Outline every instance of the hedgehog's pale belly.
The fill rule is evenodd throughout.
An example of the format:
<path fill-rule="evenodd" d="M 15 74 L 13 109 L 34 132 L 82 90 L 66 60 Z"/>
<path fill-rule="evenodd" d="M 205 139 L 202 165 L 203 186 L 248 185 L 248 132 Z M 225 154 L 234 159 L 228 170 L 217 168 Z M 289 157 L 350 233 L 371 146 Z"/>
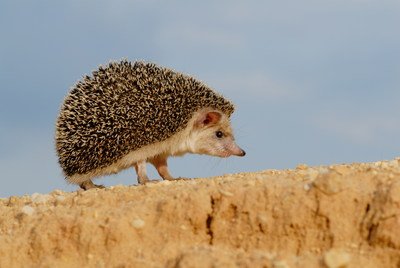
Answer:
<path fill-rule="evenodd" d="M 192 131 L 194 122 L 192 118 L 189 122 L 187 127 L 170 138 L 164 141 L 145 146 L 129 153 L 116 162 L 106 167 L 97 169 L 84 174 L 76 174 L 66 179 L 71 183 L 79 184 L 85 181 L 98 177 L 106 175 L 115 174 L 125 169 L 132 167 L 137 162 L 150 159 L 158 155 L 177 156 L 181 156 L 187 153 L 193 152 L 193 142 L 195 138 L 194 133 Z"/>

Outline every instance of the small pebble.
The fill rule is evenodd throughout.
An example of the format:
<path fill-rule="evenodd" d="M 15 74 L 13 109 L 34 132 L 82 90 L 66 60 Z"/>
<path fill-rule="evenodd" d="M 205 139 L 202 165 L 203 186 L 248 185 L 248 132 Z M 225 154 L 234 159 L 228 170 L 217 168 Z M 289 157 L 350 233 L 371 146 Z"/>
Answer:
<path fill-rule="evenodd" d="M 277 261 L 273 261 L 272 266 L 272 267 L 277 268 L 289 268 L 288 264 L 285 261 L 281 260 L 275 260 Z"/>
<path fill-rule="evenodd" d="M 268 217 L 264 215 L 258 215 L 257 218 L 259 222 L 263 224 L 267 224 L 268 222 Z"/>
<path fill-rule="evenodd" d="M 330 171 L 328 168 L 325 167 L 322 167 L 318 168 L 318 170 L 320 175 L 328 174 Z"/>
<path fill-rule="evenodd" d="M 44 203 L 48 201 L 50 197 L 48 196 L 50 195 L 44 194 L 35 193 L 31 195 L 31 199 L 33 203 Z"/>
<path fill-rule="evenodd" d="M 350 173 L 351 169 L 351 167 L 348 167 L 344 165 L 337 165 L 339 166 L 335 166 L 334 169 L 337 172 L 343 175 L 348 175 L 346 174 Z"/>
<path fill-rule="evenodd" d="M 141 229 L 145 226 L 145 222 L 141 219 L 138 218 L 138 219 L 133 220 L 132 222 L 132 226 L 137 229 Z"/>
<path fill-rule="evenodd" d="M 50 193 L 53 195 L 63 195 L 64 193 L 64 192 L 58 189 L 54 190 Z"/>
<path fill-rule="evenodd" d="M 305 170 L 309 168 L 306 164 L 300 164 L 298 165 L 297 165 L 296 169 L 299 170 Z"/>
<path fill-rule="evenodd" d="M 66 199 L 65 196 L 61 195 L 57 195 L 59 196 L 55 196 L 57 197 L 55 198 L 58 202 L 62 202 Z"/>
<path fill-rule="evenodd" d="M 349 245 L 351 246 L 349 247 L 354 248 L 359 248 L 359 246 L 357 244 L 353 243 Z"/>
<path fill-rule="evenodd" d="M 229 197 L 233 196 L 233 192 L 232 194 L 231 192 L 220 189 L 219 192 L 223 195 Z"/>
<path fill-rule="evenodd" d="M 305 191 L 309 191 L 311 189 L 311 185 L 307 183 L 306 185 L 305 183 L 303 187 Z"/>
<path fill-rule="evenodd" d="M 351 255 L 346 252 L 341 250 L 334 249 L 332 249 L 325 253 L 324 257 L 324 261 L 327 267 L 330 268 L 334 268 L 347 267 L 351 259 Z"/>
<path fill-rule="evenodd" d="M 23 207 L 22 207 L 21 211 L 22 213 L 27 215 L 30 216 L 34 214 L 35 210 L 33 207 L 27 205 Z"/>
<path fill-rule="evenodd" d="M 345 185 L 344 187 L 342 176 L 338 174 L 340 173 L 332 172 L 328 172 L 330 173 L 319 175 L 317 178 L 313 183 L 313 186 L 320 190 L 324 193 L 328 195 L 333 195 L 338 193 L 344 190 Z"/>

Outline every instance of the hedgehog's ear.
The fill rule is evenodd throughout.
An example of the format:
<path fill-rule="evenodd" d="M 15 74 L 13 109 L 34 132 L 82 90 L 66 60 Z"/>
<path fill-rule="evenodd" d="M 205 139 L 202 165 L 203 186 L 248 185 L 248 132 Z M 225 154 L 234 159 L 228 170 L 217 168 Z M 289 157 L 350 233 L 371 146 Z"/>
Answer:
<path fill-rule="evenodd" d="M 222 114 L 216 111 L 213 111 L 209 112 L 205 112 L 200 114 L 198 120 L 196 120 L 196 126 L 198 127 L 202 127 L 206 126 L 213 125 L 219 122 L 222 116 Z"/>

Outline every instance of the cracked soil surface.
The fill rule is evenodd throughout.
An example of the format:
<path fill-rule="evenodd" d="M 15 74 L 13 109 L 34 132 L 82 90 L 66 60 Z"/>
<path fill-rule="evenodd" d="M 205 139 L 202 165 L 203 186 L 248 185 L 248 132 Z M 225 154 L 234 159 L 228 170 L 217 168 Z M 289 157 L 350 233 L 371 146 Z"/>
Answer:
<path fill-rule="evenodd" d="M 167 181 L 138 186 L 116 186 L 111 188 L 67 193 L 56 190 L 50 193 L 0 199 L 0 267 L 282 267 L 400 267 L 400 159 L 390 161 L 315 167 L 300 165 L 294 170 L 270 170 L 203 179 Z"/>

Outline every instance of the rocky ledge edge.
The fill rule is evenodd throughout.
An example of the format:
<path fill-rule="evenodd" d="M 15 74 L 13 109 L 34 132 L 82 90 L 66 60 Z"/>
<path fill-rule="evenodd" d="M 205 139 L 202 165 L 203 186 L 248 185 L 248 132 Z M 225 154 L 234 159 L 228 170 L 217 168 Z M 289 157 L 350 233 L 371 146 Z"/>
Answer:
<path fill-rule="evenodd" d="M 0 199 L 0 267 L 79 267 L 321 267 L 400 267 L 400 159 L 371 163 L 359 163 L 312 167 L 301 165 L 292 170 L 267 170 L 259 172 L 234 174 L 210 178 L 158 182 L 139 186 L 116 186 L 104 189 L 72 192 L 54 191 L 50 193 Z"/>

